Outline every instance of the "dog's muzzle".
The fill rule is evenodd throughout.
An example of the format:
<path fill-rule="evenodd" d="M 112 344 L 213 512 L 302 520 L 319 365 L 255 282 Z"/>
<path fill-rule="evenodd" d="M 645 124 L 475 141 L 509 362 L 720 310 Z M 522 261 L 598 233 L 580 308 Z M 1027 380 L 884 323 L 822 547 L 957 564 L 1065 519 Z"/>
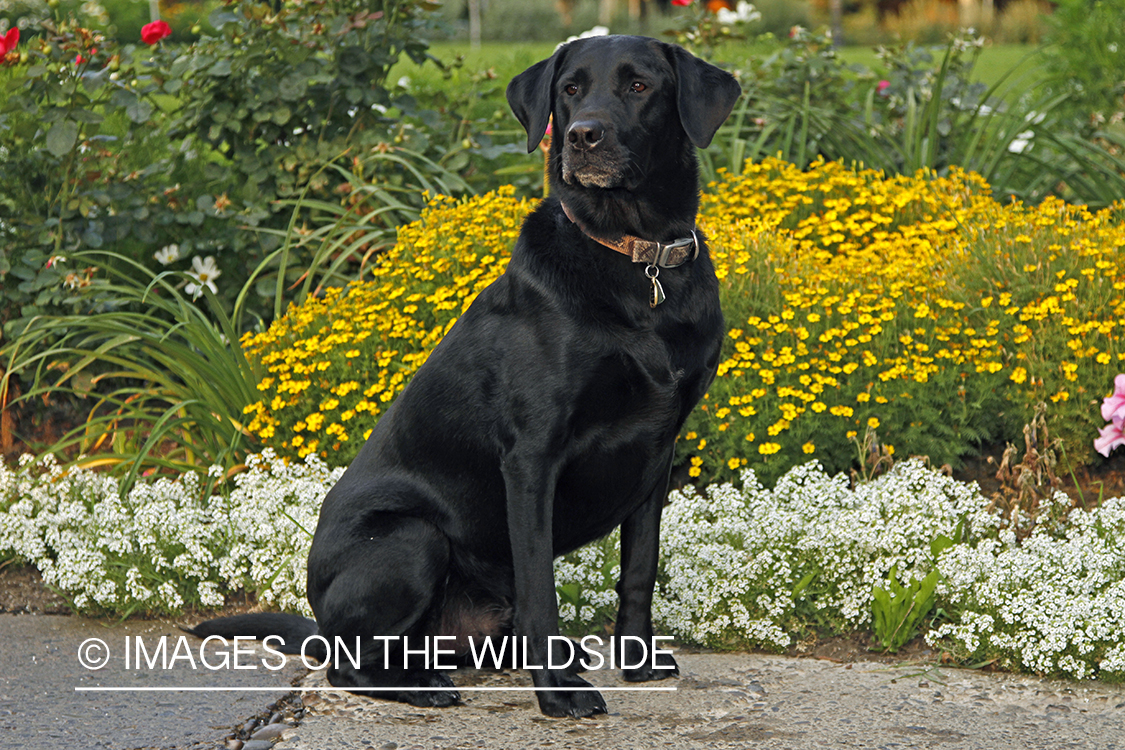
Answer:
<path fill-rule="evenodd" d="M 595 119 L 576 120 L 567 129 L 562 151 L 562 177 L 567 184 L 606 189 L 620 187 L 624 182 L 628 164 L 623 149 L 603 123 Z"/>

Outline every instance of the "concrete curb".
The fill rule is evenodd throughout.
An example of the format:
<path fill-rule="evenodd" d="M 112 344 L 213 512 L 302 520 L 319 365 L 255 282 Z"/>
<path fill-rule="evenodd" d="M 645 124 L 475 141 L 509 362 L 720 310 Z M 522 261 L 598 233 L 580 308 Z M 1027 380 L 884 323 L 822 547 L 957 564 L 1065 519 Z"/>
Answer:
<path fill-rule="evenodd" d="M 750 654 L 680 653 L 681 678 L 665 683 L 678 689 L 674 692 L 605 692 L 610 715 L 581 720 L 548 719 L 539 713 L 533 693 L 461 693 L 465 705 L 447 709 L 423 709 L 334 691 L 305 694 L 306 715 L 300 726 L 286 733 L 276 750 L 323 750 L 327 748 L 368 748 L 379 750 L 546 747 L 619 750 L 623 748 L 891 748 L 979 748 L 983 750 L 1080 748 L 1091 750 L 1125 750 L 1125 687 L 1095 683 L 1068 683 L 933 667 L 887 666 L 875 663 L 838 664 L 826 661 Z M 525 674 L 461 671 L 453 676 L 458 685 L 498 686 L 531 685 Z M 585 676 L 598 686 L 634 687 L 608 671 Z M 306 687 L 327 687 L 320 673 L 312 673 L 303 682 Z"/>

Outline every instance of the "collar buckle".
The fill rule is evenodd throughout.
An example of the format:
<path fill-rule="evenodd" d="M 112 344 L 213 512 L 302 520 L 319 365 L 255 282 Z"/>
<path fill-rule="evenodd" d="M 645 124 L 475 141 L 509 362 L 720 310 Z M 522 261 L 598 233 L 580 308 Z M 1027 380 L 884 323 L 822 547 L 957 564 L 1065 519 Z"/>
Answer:
<path fill-rule="evenodd" d="M 666 244 L 657 242 L 655 255 L 651 264 L 666 268 L 674 268 L 690 260 L 694 260 L 698 256 L 699 250 L 698 240 L 695 231 L 691 229 L 691 236 L 678 239 Z M 683 257 L 677 257 L 681 251 L 686 251 L 688 247 L 693 248 L 691 252 L 684 252 Z"/>

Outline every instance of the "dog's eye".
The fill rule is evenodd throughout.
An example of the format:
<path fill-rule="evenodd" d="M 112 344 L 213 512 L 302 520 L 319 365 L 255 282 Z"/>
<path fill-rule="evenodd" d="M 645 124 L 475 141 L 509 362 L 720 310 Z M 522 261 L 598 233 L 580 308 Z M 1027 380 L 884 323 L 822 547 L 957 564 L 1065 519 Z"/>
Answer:
<path fill-rule="evenodd" d="M 638 81 L 632 83 L 630 87 L 633 92 L 638 93 L 644 92 L 648 87 L 643 83 Z"/>
<path fill-rule="evenodd" d="M 567 94 L 571 96 L 575 95 L 578 91 L 578 87 L 573 84 L 569 84 L 563 89 Z"/>

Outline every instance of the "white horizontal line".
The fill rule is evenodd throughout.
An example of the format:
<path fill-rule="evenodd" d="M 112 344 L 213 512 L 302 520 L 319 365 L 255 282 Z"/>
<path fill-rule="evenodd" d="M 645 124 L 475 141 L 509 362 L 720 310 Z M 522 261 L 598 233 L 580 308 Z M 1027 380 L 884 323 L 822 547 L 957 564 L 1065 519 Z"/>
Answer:
<path fill-rule="evenodd" d="M 614 691 L 676 692 L 678 687 L 562 687 L 548 688 L 526 687 L 421 687 L 412 688 L 392 687 L 289 687 L 285 686 L 263 687 L 115 687 L 85 687 L 77 686 L 73 689 L 77 692 L 273 692 L 281 690 L 296 692 L 325 692 L 329 691 L 350 692 L 496 692 L 523 691 L 555 691 L 568 692 L 593 690 L 602 692 Z"/>

